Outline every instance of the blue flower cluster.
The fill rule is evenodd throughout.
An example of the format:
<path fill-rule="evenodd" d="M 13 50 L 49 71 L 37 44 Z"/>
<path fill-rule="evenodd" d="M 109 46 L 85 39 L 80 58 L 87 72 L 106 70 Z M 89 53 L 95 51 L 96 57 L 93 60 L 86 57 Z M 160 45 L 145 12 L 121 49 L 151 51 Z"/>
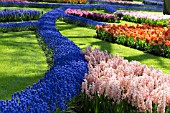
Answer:
<path fill-rule="evenodd" d="M 126 10 L 131 9 L 135 10 L 148 11 L 157 11 L 162 12 L 163 11 L 163 7 L 162 6 L 154 5 L 148 5 L 150 4 L 146 5 L 148 4 L 141 6 L 143 7 L 139 6 L 132 6 L 134 5 L 130 6 L 116 5 L 114 5 L 116 9 L 122 9 Z"/>
<path fill-rule="evenodd" d="M 143 0 L 143 3 L 146 4 L 159 5 L 163 6 L 164 5 L 164 1 L 162 0 Z"/>
<path fill-rule="evenodd" d="M 17 9 L 18 10 L 14 9 L 12 10 L 6 9 L 2 10 L 0 10 L 0 22 L 5 22 L 20 21 L 25 21 L 34 20 L 38 20 L 41 15 L 40 11 L 33 10 L 29 10 Z"/>
<path fill-rule="evenodd" d="M 41 37 L 43 40 L 48 46 L 48 48 L 53 50 L 53 57 L 54 62 L 53 66 L 49 69 L 45 76 L 36 83 L 31 86 L 32 87 L 28 86 L 25 90 L 18 92 L 14 93 L 11 100 L 4 101 L 0 101 L 0 112 L 3 113 L 48 113 L 55 112 L 56 110 L 56 106 L 60 108 L 63 112 L 67 107 L 67 102 L 71 100 L 71 98 L 75 96 L 80 93 L 81 88 L 81 84 L 83 80 L 84 76 L 84 73 L 87 73 L 88 71 L 87 63 L 85 59 L 83 54 L 81 54 L 81 50 L 74 43 L 63 36 L 60 33 L 55 27 L 56 19 L 62 16 L 63 10 L 59 9 L 55 9 L 43 15 L 39 20 L 37 32 L 37 36 Z"/>
<path fill-rule="evenodd" d="M 0 23 L 0 32 L 4 32 L 15 31 L 13 32 L 20 31 L 35 30 L 36 30 L 38 25 L 38 21 L 29 21 L 27 22 L 22 22 L 18 23 L 14 22 L 4 23 Z"/>

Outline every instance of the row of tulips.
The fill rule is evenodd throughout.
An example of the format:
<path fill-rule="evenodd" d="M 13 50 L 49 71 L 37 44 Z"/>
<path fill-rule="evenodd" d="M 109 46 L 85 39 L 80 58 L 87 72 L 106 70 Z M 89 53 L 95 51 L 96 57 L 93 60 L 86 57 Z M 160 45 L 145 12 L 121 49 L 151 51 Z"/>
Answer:
<path fill-rule="evenodd" d="M 64 11 L 66 12 L 64 13 L 73 15 L 83 17 L 94 20 L 98 21 L 109 22 L 119 22 L 120 19 L 115 15 L 113 14 L 104 14 L 96 13 L 92 12 L 79 9 L 72 9 L 68 8 L 68 9 Z"/>
<path fill-rule="evenodd" d="M 170 24 L 170 15 L 156 14 L 154 14 L 146 12 L 129 11 L 123 10 L 120 10 L 116 11 L 115 15 L 116 13 L 116 15 L 124 20 L 133 22 L 138 23 L 147 23 L 152 25 L 153 24 L 166 26 L 166 25 Z"/>
<path fill-rule="evenodd" d="M 28 10 L 18 9 L 20 10 L 16 9 L 18 10 L 14 9 L 15 10 L 3 9 L 5 10 L 1 10 L 0 13 L 0 22 L 5 22 L 20 21 L 25 21 L 34 20 L 38 20 L 39 18 L 42 14 L 41 15 L 40 11 L 32 10 Z"/>
<path fill-rule="evenodd" d="M 170 86 L 169 88 L 170 82 L 170 75 L 166 75 L 162 73 L 162 71 L 158 69 L 154 69 L 154 66 L 149 67 L 144 65 L 137 61 L 133 61 L 129 62 L 129 61 L 117 55 L 109 55 L 106 50 L 103 52 L 98 49 L 92 50 L 90 46 L 83 52 L 85 55 L 85 57 L 88 62 L 89 72 L 85 76 L 84 82 L 82 84 L 82 91 L 84 94 L 84 102 L 85 108 L 86 113 L 135 113 L 139 112 L 156 113 L 170 113 Z"/>
<path fill-rule="evenodd" d="M 103 24 L 102 26 L 96 26 L 97 37 L 102 38 L 100 39 L 107 40 L 113 42 L 115 42 L 121 44 L 147 52 L 161 56 L 170 58 L 170 27 L 166 28 L 165 28 L 162 26 L 155 26 L 153 25 L 151 26 L 147 24 L 140 25 L 138 24 L 135 26 L 128 26 L 127 24 L 123 25 L 113 25 L 115 24 L 109 25 L 107 26 Z"/>
<path fill-rule="evenodd" d="M 34 31 L 37 29 L 38 23 L 37 21 L 29 21 L 27 22 L 13 23 L 14 22 L 8 23 L 0 23 L 0 32 L 6 33 L 7 32 L 12 32 L 10 31 L 14 32 L 27 31 L 29 30 Z"/>

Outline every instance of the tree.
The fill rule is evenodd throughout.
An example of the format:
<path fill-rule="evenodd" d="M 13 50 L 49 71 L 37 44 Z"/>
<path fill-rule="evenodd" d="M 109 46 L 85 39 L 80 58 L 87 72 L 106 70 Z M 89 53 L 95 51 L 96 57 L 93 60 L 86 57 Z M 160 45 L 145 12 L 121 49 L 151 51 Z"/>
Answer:
<path fill-rule="evenodd" d="M 170 15 L 170 0 L 164 0 L 164 5 L 163 14 L 167 14 Z"/>

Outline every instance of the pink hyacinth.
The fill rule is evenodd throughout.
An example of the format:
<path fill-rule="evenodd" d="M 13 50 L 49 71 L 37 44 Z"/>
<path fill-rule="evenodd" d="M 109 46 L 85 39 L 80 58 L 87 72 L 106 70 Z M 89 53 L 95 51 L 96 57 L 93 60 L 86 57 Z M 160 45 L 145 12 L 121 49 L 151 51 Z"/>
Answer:
<path fill-rule="evenodd" d="M 149 13 L 147 12 L 133 11 L 119 10 L 115 13 L 117 14 L 121 14 L 133 17 L 138 18 L 143 18 L 153 20 L 169 20 L 170 19 L 170 15 L 156 14 Z"/>
<path fill-rule="evenodd" d="M 84 92 L 90 97 L 88 98 L 93 98 L 96 94 L 99 96 L 104 95 L 108 97 L 114 103 L 119 103 L 121 99 L 124 100 L 124 99 L 128 99 L 129 104 L 136 107 L 137 108 L 139 112 L 148 112 L 152 113 L 153 104 L 157 104 L 158 105 L 157 110 L 157 112 L 162 113 L 164 113 L 167 105 L 170 105 L 170 86 L 170 75 L 164 75 L 161 70 L 157 69 L 153 69 L 155 68 L 153 66 L 149 67 L 145 65 L 142 65 L 140 62 L 134 61 L 129 62 L 129 61 L 122 58 L 117 55 L 109 55 L 106 50 L 103 52 L 96 48 L 93 51 L 91 47 L 87 47 L 85 51 L 81 52 L 85 54 L 85 58 L 87 59 L 88 63 L 89 71 L 85 76 L 85 80 L 82 84 L 82 92 Z"/>

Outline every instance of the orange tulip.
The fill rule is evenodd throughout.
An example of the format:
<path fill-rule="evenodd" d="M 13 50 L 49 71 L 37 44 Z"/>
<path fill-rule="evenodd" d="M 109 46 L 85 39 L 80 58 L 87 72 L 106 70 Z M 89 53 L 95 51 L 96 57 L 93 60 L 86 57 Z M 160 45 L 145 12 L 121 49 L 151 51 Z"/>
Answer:
<path fill-rule="evenodd" d="M 170 46 L 170 41 L 168 40 L 166 40 L 164 44 L 166 47 L 169 46 Z"/>
<path fill-rule="evenodd" d="M 142 40 L 146 40 L 147 43 L 155 42 L 151 44 L 157 44 L 161 45 L 164 42 L 168 40 L 170 40 L 170 26 L 167 28 L 165 28 L 161 26 L 157 26 L 153 25 L 151 26 L 147 24 L 143 24 L 141 25 L 137 24 L 136 26 L 130 26 L 126 24 L 124 25 L 119 25 L 111 24 L 107 26 L 103 24 L 102 26 L 96 26 L 96 30 L 101 29 L 102 29 L 107 32 L 108 32 L 114 36 L 115 38 L 118 35 L 125 35 L 127 38 L 131 36 L 135 39 L 139 39 L 138 38 Z M 168 42 L 166 42 L 165 45 L 168 45 Z"/>

